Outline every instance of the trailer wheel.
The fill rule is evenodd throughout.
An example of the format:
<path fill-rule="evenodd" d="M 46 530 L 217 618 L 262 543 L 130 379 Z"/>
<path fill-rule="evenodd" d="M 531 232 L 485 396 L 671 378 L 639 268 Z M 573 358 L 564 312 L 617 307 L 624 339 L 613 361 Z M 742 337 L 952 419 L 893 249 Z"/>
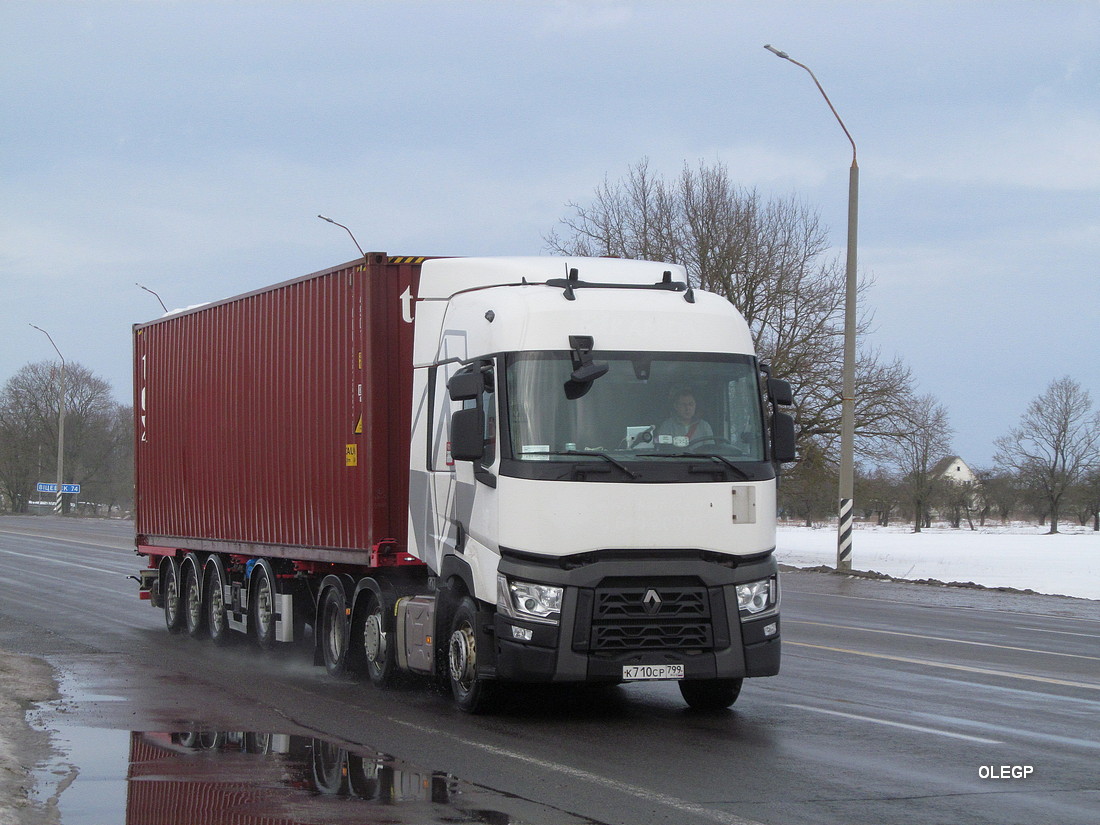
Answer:
<path fill-rule="evenodd" d="M 252 627 L 255 639 L 260 648 L 266 651 L 274 648 L 276 643 L 275 632 L 275 593 L 274 584 L 263 565 L 257 564 L 253 569 L 252 575 L 254 582 L 252 586 L 253 596 L 249 606 L 252 619 Z"/>
<path fill-rule="evenodd" d="M 395 653 L 388 634 L 385 629 L 385 616 L 382 605 L 377 595 L 372 592 L 368 595 L 361 626 L 357 627 L 354 637 L 361 646 L 361 653 L 362 667 L 373 685 L 384 688 L 392 683 L 396 672 Z"/>
<path fill-rule="evenodd" d="M 206 629 L 205 616 L 201 590 L 196 563 L 187 563 L 183 575 L 182 605 L 184 612 L 187 634 L 192 638 L 197 639 L 202 637 Z"/>
<path fill-rule="evenodd" d="M 741 690 L 743 679 L 739 678 L 732 679 L 700 680 L 679 681 L 679 688 L 684 699 L 691 708 L 697 710 L 721 710 L 729 707 L 734 704 Z"/>
<path fill-rule="evenodd" d="M 208 627 L 211 639 L 217 645 L 221 646 L 227 644 L 231 638 L 231 631 L 228 625 L 228 619 L 224 594 L 225 583 L 221 567 L 215 563 L 209 563 L 210 572 L 207 574 L 205 607 Z"/>
<path fill-rule="evenodd" d="M 323 595 L 320 610 L 320 640 L 325 667 L 330 675 L 340 677 L 346 675 L 348 660 L 348 642 L 349 634 L 346 603 L 343 593 L 336 587 L 329 587 Z"/>
<path fill-rule="evenodd" d="M 477 608 L 471 597 L 463 596 L 454 614 L 448 646 L 448 671 L 453 696 L 456 704 L 461 710 L 471 713 L 480 713 L 487 710 L 494 693 L 495 683 L 477 677 L 478 645 L 476 633 L 477 621 Z"/>
<path fill-rule="evenodd" d="M 179 567 L 174 559 L 167 559 L 163 566 L 163 604 L 166 627 L 170 633 L 180 633 L 184 626 L 184 619 L 182 605 Z"/>

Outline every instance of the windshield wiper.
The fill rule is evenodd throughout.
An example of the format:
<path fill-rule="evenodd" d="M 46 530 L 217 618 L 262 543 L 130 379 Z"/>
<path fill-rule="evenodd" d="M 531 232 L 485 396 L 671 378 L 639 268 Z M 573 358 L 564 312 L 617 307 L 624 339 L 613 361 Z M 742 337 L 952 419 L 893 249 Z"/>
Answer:
<path fill-rule="evenodd" d="M 541 453 L 546 455 L 563 456 L 595 456 L 605 460 L 626 474 L 633 479 L 637 479 L 639 476 L 625 465 L 614 458 L 605 452 L 595 451 L 584 451 L 572 450 L 570 451 L 560 451 L 545 453 Z"/>
<path fill-rule="evenodd" d="M 645 457 L 703 458 L 705 458 L 725 465 L 743 480 L 751 480 L 752 476 L 728 459 L 720 454 L 710 453 L 699 453 L 686 452 L 682 453 L 652 453 Z"/>

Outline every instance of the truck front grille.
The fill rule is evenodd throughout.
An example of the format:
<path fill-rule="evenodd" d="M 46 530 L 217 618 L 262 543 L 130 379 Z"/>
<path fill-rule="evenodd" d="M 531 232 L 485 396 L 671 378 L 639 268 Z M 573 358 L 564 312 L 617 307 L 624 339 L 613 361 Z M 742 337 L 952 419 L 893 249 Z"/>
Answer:
<path fill-rule="evenodd" d="M 715 644 L 710 594 L 705 586 L 687 583 L 662 582 L 622 583 L 607 582 L 589 593 L 590 612 L 579 618 L 578 627 L 582 632 L 574 637 L 574 648 L 595 652 L 608 652 L 672 650 L 711 650 Z"/>
<path fill-rule="evenodd" d="M 711 649 L 712 645 L 712 635 L 710 623 L 667 623 L 594 625 L 591 650 L 596 651 L 605 651 Z"/>
<path fill-rule="evenodd" d="M 701 587 L 669 586 L 654 587 L 638 586 L 632 587 L 597 589 L 593 618 L 597 621 L 627 618 L 678 617 L 709 617 L 709 602 L 706 589 Z"/>

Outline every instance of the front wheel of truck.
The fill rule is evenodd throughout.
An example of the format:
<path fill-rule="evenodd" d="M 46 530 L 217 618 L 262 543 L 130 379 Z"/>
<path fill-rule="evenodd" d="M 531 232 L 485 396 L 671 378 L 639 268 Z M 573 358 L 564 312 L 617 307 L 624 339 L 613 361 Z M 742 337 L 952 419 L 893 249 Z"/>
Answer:
<path fill-rule="evenodd" d="M 739 678 L 732 679 L 698 680 L 680 681 L 679 686 L 683 698 L 692 709 L 708 711 L 721 710 L 729 707 L 734 704 L 741 690 L 743 679 Z"/>
<path fill-rule="evenodd" d="M 453 617 L 448 645 L 448 673 L 455 704 L 462 710 L 471 713 L 481 713 L 488 709 L 496 686 L 494 682 L 477 677 L 478 666 L 477 613 L 476 603 L 468 596 L 464 596 L 459 603 Z"/>

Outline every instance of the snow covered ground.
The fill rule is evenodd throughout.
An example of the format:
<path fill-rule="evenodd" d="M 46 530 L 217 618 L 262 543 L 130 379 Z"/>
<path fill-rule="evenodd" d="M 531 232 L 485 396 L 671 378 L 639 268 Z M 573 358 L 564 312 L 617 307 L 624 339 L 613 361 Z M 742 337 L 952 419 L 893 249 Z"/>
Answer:
<path fill-rule="evenodd" d="M 1087 529 L 1061 525 L 1062 534 L 1046 535 L 1046 528 L 1024 525 L 980 528 L 976 531 L 936 527 L 914 534 L 910 526 L 883 528 L 857 524 L 853 545 L 853 570 L 872 571 L 903 579 L 934 579 L 944 582 L 970 582 L 988 587 L 1004 587 L 1100 600 L 1100 534 Z M 836 526 L 816 528 L 781 526 L 778 532 L 776 557 L 779 562 L 793 567 L 836 566 Z"/>

